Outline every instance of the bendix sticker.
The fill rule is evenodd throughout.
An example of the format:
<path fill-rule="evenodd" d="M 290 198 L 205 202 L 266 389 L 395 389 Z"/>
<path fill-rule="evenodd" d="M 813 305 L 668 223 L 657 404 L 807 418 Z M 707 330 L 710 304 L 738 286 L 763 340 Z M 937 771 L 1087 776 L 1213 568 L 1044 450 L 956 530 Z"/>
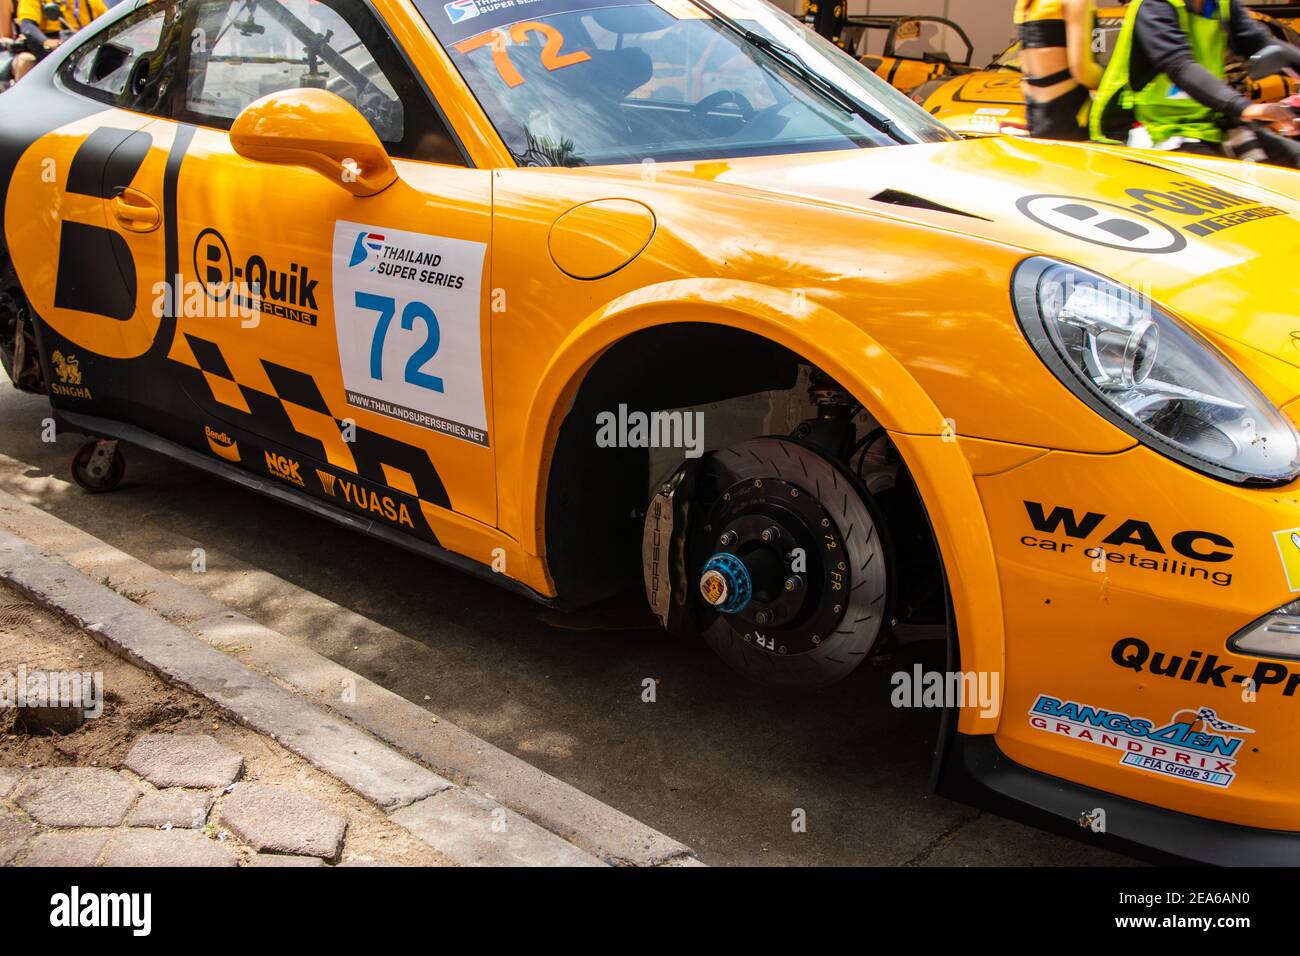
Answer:
<path fill-rule="evenodd" d="M 351 406 L 423 427 L 485 447 L 489 446 L 481 360 L 480 299 L 486 244 L 369 225 L 338 221 L 333 240 L 333 285 L 335 325 L 346 400 Z"/>

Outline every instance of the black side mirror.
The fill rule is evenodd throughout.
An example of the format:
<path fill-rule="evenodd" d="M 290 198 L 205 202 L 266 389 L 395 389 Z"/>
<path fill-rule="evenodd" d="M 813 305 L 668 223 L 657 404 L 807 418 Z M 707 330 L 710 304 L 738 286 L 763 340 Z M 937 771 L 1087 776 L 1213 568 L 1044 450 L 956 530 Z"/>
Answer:
<path fill-rule="evenodd" d="M 1300 69 L 1300 50 L 1290 45 L 1275 44 L 1266 47 L 1251 57 L 1248 64 L 1250 78 L 1258 80 L 1280 73 L 1288 69 Z"/>

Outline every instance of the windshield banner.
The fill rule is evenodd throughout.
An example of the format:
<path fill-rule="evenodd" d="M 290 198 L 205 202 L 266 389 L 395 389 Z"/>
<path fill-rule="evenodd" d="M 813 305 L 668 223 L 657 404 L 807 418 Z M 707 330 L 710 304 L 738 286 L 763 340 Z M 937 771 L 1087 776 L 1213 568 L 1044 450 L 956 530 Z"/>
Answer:
<path fill-rule="evenodd" d="M 443 45 L 450 46 L 462 40 L 528 19 L 542 19 L 560 14 L 614 7 L 650 5 L 648 0 L 416 0 L 417 8 Z"/>

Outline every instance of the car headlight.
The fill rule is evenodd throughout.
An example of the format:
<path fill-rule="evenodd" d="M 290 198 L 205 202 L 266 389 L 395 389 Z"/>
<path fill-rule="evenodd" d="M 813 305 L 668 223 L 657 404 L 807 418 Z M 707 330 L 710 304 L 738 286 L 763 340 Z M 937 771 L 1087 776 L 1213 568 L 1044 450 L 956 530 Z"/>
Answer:
<path fill-rule="evenodd" d="M 1282 484 L 1300 476 L 1300 436 L 1293 425 L 1241 372 L 1206 339 L 1132 289 L 1075 266 L 1039 257 L 1022 262 L 1012 281 L 1016 314 L 1029 342 L 1056 377 L 1098 413 L 1152 449 L 1211 477 L 1242 484 Z"/>
<path fill-rule="evenodd" d="M 1294 659 L 1300 659 L 1300 599 L 1289 603 L 1255 621 L 1229 639 L 1228 648 L 1237 654 Z"/>

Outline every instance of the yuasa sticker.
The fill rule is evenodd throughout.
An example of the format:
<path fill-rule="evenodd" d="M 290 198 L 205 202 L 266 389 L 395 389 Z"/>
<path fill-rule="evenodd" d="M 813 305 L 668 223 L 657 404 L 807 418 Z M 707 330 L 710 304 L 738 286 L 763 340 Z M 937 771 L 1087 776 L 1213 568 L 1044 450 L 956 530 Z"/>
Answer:
<path fill-rule="evenodd" d="M 1255 733 L 1252 729 L 1221 719 L 1212 707 L 1180 710 L 1164 723 L 1040 694 L 1029 713 L 1031 726 L 1042 731 L 1122 751 L 1120 763 L 1133 768 L 1216 787 L 1228 787 L 1236 777 L 1236 756 L 1245 739 L 1241 735 Z"/>
<path fill-rule="evenodd" d="M 336 224 L 333 251 L 333 284 L 335 325 L 347 404 L 485 446 L 489 445 L 481 362 L 480 321 L 481 280 L 486 250 L 485 244 L 342 221 Z"/>

